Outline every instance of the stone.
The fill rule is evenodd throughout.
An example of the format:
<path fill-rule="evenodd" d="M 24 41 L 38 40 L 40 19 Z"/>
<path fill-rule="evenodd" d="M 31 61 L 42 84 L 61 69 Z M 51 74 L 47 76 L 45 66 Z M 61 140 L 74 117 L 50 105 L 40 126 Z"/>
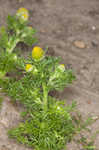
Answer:
<path fill-rule="evenodd" d="M 92 29 L 93 31 L 97 29 L 96 28 L 95 26 L 92 26 Z"/>
<path fill-rule="evenodd" d="M 84 49 L 86 46 L 86 44 L 82 41 L 74 41 L 74 46 L 78 48 Z"/>

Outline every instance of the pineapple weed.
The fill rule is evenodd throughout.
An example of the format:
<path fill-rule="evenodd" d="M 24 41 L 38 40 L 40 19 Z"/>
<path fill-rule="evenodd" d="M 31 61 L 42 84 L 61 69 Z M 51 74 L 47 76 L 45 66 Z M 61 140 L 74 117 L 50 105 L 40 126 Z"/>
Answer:
<path fill-rule="evenodd" d="M 25 144 L 38 150 L 60 150 L 65 148 L 66 143 L 70 142 L 73 138 L 73 135 L 77 134 L 82 128 L 78 122 L 80 122 L 74 119 L 71 112 L 75 110 L 75 104 L 73 101 L 72 105 L 66 105 L 64 101 L 57 100 L 54 97 L 50 96 L 49 92 L 55 90 L 63 90 L 65 86 L 72 83 L 73 80 L 75 80 L 75 76 L 73 75 L 72 70 L 65 68 L 64 64 L 60 64 L 61 59 L 57 57 L 50 56 L 46 55 L 47 49 L 45 51 L 41 48 L 37 46 L 33 48 L 31 55 L 30 54 L 26 60 L 24 57 L 18 56 L 14 51 L 18 43 L 23 42 L 29 46 L 31 46 L 38 41 L 37 40 L 34 35 L 37 31 L 28 25 L 28 21 L 29 15 L 28 10 L 24 8 L 20 8 L 14 16 L 8 16 L 7 21 L 7 27 L 2 27 L 0 31 L 1 36 L 0 37 L 0 87 L 12 98 L 13 102 L 19 101 L 25 107 L 25 111 L 21 113 L 23 120 L 18 126 L 8 131 L 9 137 L 17 139 L 18 142 Z M 16 76 L 8 76 L 8 74 L 13 74 L 11 73 L 15 72 Z"/>

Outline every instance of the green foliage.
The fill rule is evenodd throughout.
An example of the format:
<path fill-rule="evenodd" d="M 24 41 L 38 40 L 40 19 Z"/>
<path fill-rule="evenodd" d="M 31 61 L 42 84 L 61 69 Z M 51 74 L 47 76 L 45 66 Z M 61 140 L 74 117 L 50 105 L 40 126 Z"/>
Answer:
<path fill-rule="evenodd" d="M 0 56 L 0 71 L 10 72 L 11 71 L 15 71 L 15 69 L 20 68 L 20 69 L 24 69 L 25 64 L 25 60 L 22 58 L 18 58 L 16 54 L 14 53 L 10 53 L 3 51 L 1 51 Z"/>
<path fill-rule="evenodd" d="M 8 15 L 7 19 L 8 29 L 10 31 L 12 31 L 16 33 L 19 29 L 19 31 L 23 30 L 23 29 L 27 24 L 27 22 L 21 22 L 20 19 L 19 19 L 15 16 Z"/>
<path fill-rule="evenodd" d="M 23 42 L 30 46 L 31 45 L 36 42 L 38 41 L 36 40 L 38 39 L 34 38 L 34 34 L 36 33 L 36 30 L 29 26 L 27 26 L 28 22 L 23 22 L 16 16 L 11 16 L 9 15 L 7 19 L 8 26 L 8 30 L 12 32 L 13 32 L 14 35 L 19 39 L 20 39 L 20 42 Z"/>
<path fill-rule="evenodd" d="M 30 72 L 31 75 L 32 73 L 32 76 L 36 83 L 33 85 L 35 86 L 35 84 L 40 85 L 38 86 L 41 87 L 43 82 L 45 82 L 48 89 L 48 91 L 53 90 L 60 90 L 62 89 L 67 85 L 71 83 L 72 83 L 73 80 L 75 80 L 75 76 L 73 75 L 72 70 L 70 70 L 66 69 L 62 70 L 58 67 L 60 67 L 60 58 L 56 57 L 49 56 L 45 56 L 45 58 L 39 62 L 35 62 L 31 57 L 27 62 L 33 65 L 33 67 L 34 65 L 37 71 L 35 75 L 35 69 L 34 72 Z"/>
<path fill-rule="evenodd" d="M 72 118 L 69 111 L 68 110 L 68 106 L 64 106 L 58 102 L 54 100 L 50 97 L 49 100 L 49 107 L 47 113 L 45 114 L 43 110 L 34 112 L 34 111 L 30 113 L 30 117 L 27 118 L 24 123 L 20 123 L 19 126 L 13 129 L 12 129 L 8 132 L 9 136 L 17 139 L 18 141 L 31 147 L 33 147 L 38 150 L 44 150 L 44 149 L 48 150 L 50 149 L 59 150 L 63 148 L 64 148 L 65 144 L 71 140 L 76 131 L 76 129 L 72 121 Z M 52 104 L 51 102 L 52 100 Z M 71 109 L 72 111 L 72 108 Z"/>
<path fill-rule="evenodd" d="M 0 95 L 0 110 L 1 110 L 3 99 Z"/>
<path fill-rule="evenodd" d="M 33 101 L 35 101 L 37 103 L 41 103 L 43 100 L 43 94 L 42 90 L 43 90 L 42 84 L 45 83 L 47 88 L 47 90 L 48 92 L 53 89 L 61 89 L 66 85 L 67 85 L 72 82 L 75 78 L 71 70 L 66 70 L 63 72 L 59 72 L 59 77 L 58 79 L 56 75 L 54 82 L 51 81 L 52 85 L 50 84 L 49 86 L 49 82 L 51 75 L 52 77 L 52 71 L 54 75 L 55 73 L 54 68 L 58 66 L 60 60 L 57 58 L 52 57 L 48 56 L 46 56 L 43 60 L 39 62 L 35 62 L 31 59 L 27 60 L 27 62 L 32 64 L 36 68 L 37 72 L 35 74 L 35 71 L 26 73 L 24 75 L 20 80 L 17 80 L 13 82 L 13 80 L 12 80 L 8 83 L 7 90 L 6 90 L 9 96 L 10 96 L 14 99 L 12 100 L 18 100 L 22 103 L 26 105 L 26 107 L 32 106 Z"/>
<path fill-rule="evenodd" d="M 40 92 L 40 89 L 38 88 L 33 87 L 33 85 L 34 83 L 30 81 L 32 80 L 28 80 L 30 76 L 26 76 L 21 79 L 22 80 L 17 81 L 11 80 L 13 81 L 8 81 L 8 82 L 5 87 L 4 87 L 9 96 L 12 97 L 12 100 L 17 101 L 17 100 L 21 102 L 23 104 L 24 104 L 25 107 L 30 109 L 31 108 L 33 109 L 34 107 L 34 111 L 36 108 L 36 110 L 40 109 L 39 106 L 41 104 L 39 104 L 41 101 L 42 96 Z M 30 87 L 29 85 L 30 83 Z"/>
<path fill-rule="evenodd" d="M 34 35 L 36 32 L 36 30 L 31 27 L 28 26 L 28 22 L 22 22 L 16 15 L 12 16 L 9 15 L 7 19 L 7 25 L 5 29 L 5 27 L 1 27 L 0 32 L 0 78 L 4 77 L 6 74 L 7 73 L 13 70 L 14 71 L 16 67 L 17 69 L 19 65 L 22 70 L 24 65 L 25 65 L 25 61 L 24 59 L 17 56 L 17 54 L 11 52 L 15 51 L 14 50 L 16 46 L 19 42 L 22 42 L 28 45 L 31 45 L 38 41 L 37 40 L 34 36 Z"/>
<path fill-rule="evenodd" d="M 84 136 L 80 136 L 82 137 L 78 140 L 78 144 L 79 142 L 83 147 L 85 150 L 96 150 L 96 147 L 94 145 L 94 140 L 89 140 Z"/>
<path fill-rule="evenodd" d="M 28 17 L 28 12 L 25 8 L 21 8 L 16 15 L 12 16 L 9 15 L 7 19 L 7 27 L 2 27 L 0 33 L 0 85 L 7 94 L 11 97 L 14 102 L 19 101 L 23 104 L 24 110 L 21 114 L 23 121 L 16 127 L 8 131 L 9 136 L 17 139 L 18 142 L 25 144 L 38 150 L 59 150 L 64 148 L 66 143 L 70 142 L 75 134 L 81 131 L 82 128 L 85 129 L 90 120 L 88 120 L 82 125 L 79 119 L 75 119 L 71 112 L 74 111 L 75 103 L 67 107 L 64 102 L 55 99 L 49 95 L 50 91 L 57 90 L 63 90 L 67 86 L 72 83 L 73 80 L 75 80 L 75 76 L 73 75 L 73 71 L 69 69 L 62 64 L 60 64 L 60 58 L 56 57 L 48 56 L 46 55 L 46 51 L 44 52 L 40 47 L 36 47 L 32 54 L 32 58 L 30 55 L 27 60 L 23 57 L 19 57 L 15 52 L 13 52 L 18 43 L 22 42 L 30 46 L 38 40 L 34 36 L 36 30 L 29 26 L 27 21 Z M 91 144 L 89 143 L 86 148 L 86 150 L 93 150 Z M 0 99 L 0 106 L 2 102 Z"/>
<path fill-rule="evenodd" d="M 59 150 L 65 146 L 65 143 L 71 140 L 76 131 L 75 125 L 73 124 L 71 115 L 70 114 L 70 110 L 73 110 L 74 106 L 74 105 L 69 106 L 65 107 L 63 102 L 57 101 L 53 98 L 49 96 L 49 92 L 54 89 L 57 90 L 62 89 L 67 85 L 71 83 L 75 78 L 71 70 L 69 70 L 65 69 L 61 70 L 60 65 L 60 59 L 56 57 L 46 56 L 39 62 L 34 61 L 30 56 L 26 63 L 29 63 L 33 65 L 34 69 L 31 71 L 24 74 L 19 80 L 13 79 L 8 80 L 8 82 L 6 82 L 6 86 L 4 87 L 9 96 L 15 101 L 19 100 L 23 105 L 24 103 L 25 110 L 26 111 L 21 114 L 24 118 L 24 123 L 21 123 L 18 128 L 12 129 L 9 132 L 10 137 L 15 137 L 18 141 L 31 147 L 35 147 L 37 149 L 59 149 Z"/>
<path fill-rule="evenodd" d="M 7 46 L 9 36 L 8 38 L 8 36 L 7 29 L 5 27 L 1 27 L 0 32 L 0 49 L 5 49 Z"/>

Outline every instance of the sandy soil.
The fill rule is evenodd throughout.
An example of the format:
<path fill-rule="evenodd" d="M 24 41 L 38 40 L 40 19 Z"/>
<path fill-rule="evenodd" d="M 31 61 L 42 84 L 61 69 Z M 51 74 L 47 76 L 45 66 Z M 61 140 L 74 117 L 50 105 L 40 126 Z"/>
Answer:
<path fill-rule="evenodd" d="M 19 7 L 23 7 L 27 8 L 30 12 L 30 25 L 31 25 L 38 30 L 38 35 L 40 43 L 42 47 L 48 46 L 51 54 L 61 56 L 63 60 L 63 63 L 68 64 L 69 67 L 72 67 L 76 75 L 77 79 L 73 85 L 67 88 L 61 93 L 58 94 L 61 99 L 64 98 L 68 101 L 66 102 L 71 104 L 72 100 L 76 100 L 78 105 L 77 107 L 83 116 L 87 116 L 90 115 L 94 117 L 99 116 L 99 0 L 0 0 L 0 25 L 5 24 L 7 14 L 14 14 Z M 30 150 L 22 145 L 17 144 L 14 140 L 9 140 L 6 133 L 8 129 L 13 126 L 20 121 L 19 113 L 19 109 L 12 105 L 9 99 L 5 97 L 2 108 L 0 116 L 0 150 Z M 74 44 L 75 40 L 80 40 L 84 42 L 86 48 L 80 49 L 82 48 L 77 48 Z M 90 127 L 92 129 L 92 133 L 99 129 L 99 119 Z M 68 150 L 82 150 L 74 143 L 68 145 Z M 99 136 L 97 136 L 95 143 L 99 150 Z M 23 51 L 24 53 L 24 48 Z"/>

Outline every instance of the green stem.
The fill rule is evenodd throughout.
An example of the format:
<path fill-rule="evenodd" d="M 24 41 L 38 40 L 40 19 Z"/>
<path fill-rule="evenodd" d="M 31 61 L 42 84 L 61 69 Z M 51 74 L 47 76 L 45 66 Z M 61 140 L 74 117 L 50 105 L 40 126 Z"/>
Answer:
<path fill-rule="evenodd" d="M 20 36 L 20 31 L 18 31 L 20 30 L 16 31 L 16 35 L 12 35 L 9 39 L 8 44 L 8 46 L 6 50 L 8 53 L 12 53 L 12 52 L 16 46 L 19 41 L 20 43 L 21 39 L 18 37 L 20 37 L 19 34 Z"/>
<path fill-rule="evenodd" d="M 17 44 L 20 40 L 16 38 L 14 41 L 13 38 L 11 38 L 8 43 L 8 48 L 5 50 L 9 53 L 13 53 L 12 52 L 16 46 Z"/>
<path fill-rule="evenodd" d="M 48 91 L 45 83 L 42 84 L 43 90 L 43 99 L 44 97 L 43 104 L 44 112 L 46 112 L 48 107 L 48 100 L 47 102 L 48 95 Z"/>
<path fill-rule="evenodd" d="M 1 70 L 0 71 L 0 79 L 4 77 L 5 77 L 6 72 Z"/>

